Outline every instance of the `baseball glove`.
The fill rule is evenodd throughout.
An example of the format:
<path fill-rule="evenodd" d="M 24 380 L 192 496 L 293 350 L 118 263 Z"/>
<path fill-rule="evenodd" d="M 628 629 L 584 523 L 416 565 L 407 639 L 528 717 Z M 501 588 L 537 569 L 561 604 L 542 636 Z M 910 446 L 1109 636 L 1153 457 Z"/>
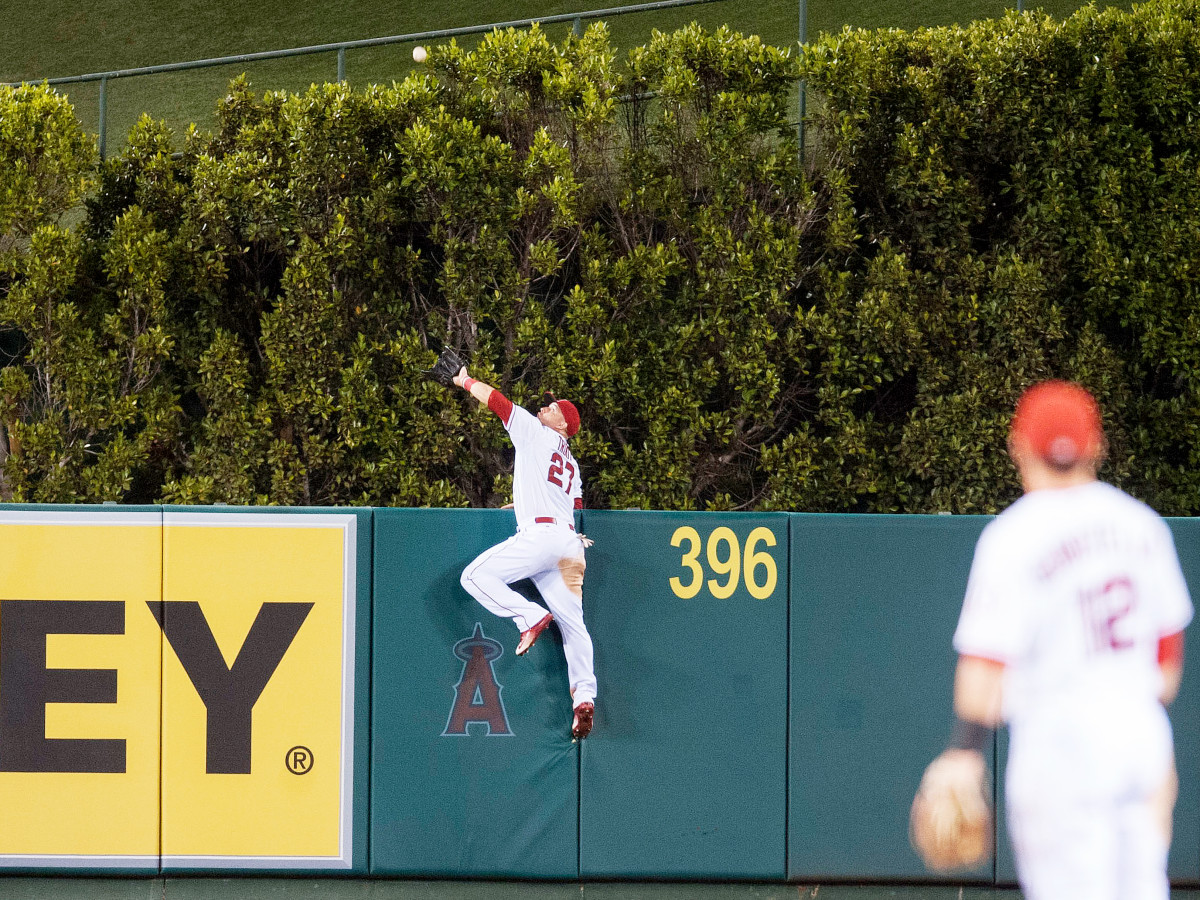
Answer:
<path fill-rule="evenodd" d="M 930 870 L 941 872 L 974 868 L 986 858 L 992 849 L 993 824 L 991 805 L 985 788 L 986 768 L 981 755 L 972 751 L 948 750 L 932 762 L 926 770 L 912 806 L 910 817 L 910 841 Z"/>
<path fill-rule="evenodd" d="M 465 365 L 465 361 L 452 349 L 447 348 L 442 351 L 434 365 L 427 373 L 429 377 L 445 387 L 453 387 L 453 379 Z"/>

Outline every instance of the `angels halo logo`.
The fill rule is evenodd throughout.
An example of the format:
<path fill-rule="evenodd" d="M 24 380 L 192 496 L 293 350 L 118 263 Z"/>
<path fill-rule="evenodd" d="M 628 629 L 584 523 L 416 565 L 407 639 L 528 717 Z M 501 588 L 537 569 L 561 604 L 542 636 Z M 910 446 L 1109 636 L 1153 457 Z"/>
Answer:
<path fill-rule="evenodd" d="M 481 624 L 476 622 L 472 636 L 458 641 L 453 648 L 454 655 L 463 662 L 463 669 L 455 689 L 455 698 L 443 736 L 468 736 L 470 724 L 483 724 L 486 736 L 513 736 L 501 696 L 502 686 L 497 682 L 493 666 L 494 661 L 503 654 L 503 647 L 499 642 L 484 635 Z"/>

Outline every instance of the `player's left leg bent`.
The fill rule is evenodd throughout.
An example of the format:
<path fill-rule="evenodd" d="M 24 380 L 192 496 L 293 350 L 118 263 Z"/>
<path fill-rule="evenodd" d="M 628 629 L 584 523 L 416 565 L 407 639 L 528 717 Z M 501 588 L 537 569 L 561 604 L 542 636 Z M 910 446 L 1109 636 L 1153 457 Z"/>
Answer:
<path fill-rule="evenodd" d="M 464 569 L 460 579 L 461 586 L 482 605 L 495 615 L 511 618 L 521 632 L 531 628 L 546 615 L 546 610 L 510 588 L 509 584 L 531 576 L 545 564 L 535 540 L 526 533 L 518 533 L 507 540 L 484 551 Z"/>

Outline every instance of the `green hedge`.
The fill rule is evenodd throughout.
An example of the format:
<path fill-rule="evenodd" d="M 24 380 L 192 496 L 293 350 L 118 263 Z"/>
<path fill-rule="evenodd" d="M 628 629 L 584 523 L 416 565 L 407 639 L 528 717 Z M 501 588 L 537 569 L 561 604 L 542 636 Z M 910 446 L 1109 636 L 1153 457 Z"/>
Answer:
<path fill-rule="evenodd" d="M 827 167 L 852 183 L 856 235 L 848 254 L 831 268 L 820 314 L 843 334 L 857 364 L 843 384 L 850 391 L 879 379 L 870 400 L 849 405 L 876 456 L 850 471 L 878 471 L 884 508 L 989 511 L 1016 490 L 1000 451 L 1011 403 L 1020 387 L 1051 374 L 1081 380 L 1100 395 L 1112 450 L 1104 475 L 1172 515 L 1200 513 L 1200 407 L 1200 351 L 1196 278 L 1200 271 L 1200 44 L 1196 2 L 1171 2 L 1140 6 L 1132 13 L 1084 9 L 1065 22 L 1017 14 L 970 27 L 916 32 L 849 32 L 822 40 L 806 59 L 806 76 L 827 103 L 817 134 Z"/>
<path fill-rule="evenodd" d="M 995 512 L 1019 490 L 1003 448 L 1010 408 L 1023 386 L 1052 374 L 1082 380 L 1102 398 L 1112 448 L 1105 475 L 1170 514 L 1200 513 L 1200 336 L 1194 280 L 1200 269 L 1200 6 L 1176 0 L 1123 11 L 1086 9 L 1063 23 L 1029 14 L 952 29 L 842 32 L 790 53 L 726 31 L 662 33 L 618 62 L 602 25 L 555 45 L 539 30 L 493 34 L 474 51 L 439 46 L 422 73 L 387 87 L 315 86 L 304 94 L 256 94 L 239 79 L 220 102 L 215 133 L 177 136 L 144 118 L 121 155 L 97 167 L 64 101 L 42 88 L 0 89 L 0 346 L 0 409 L 7 449 L 2 487 L 14 500 L 305 504 L 498 505 L 509 500 L 510 449 L 495 419 L 421 376 L 445 344 L 468 351 L 473 372 L 528 406 L 549 389 L 580 402 L 585 426 L 577 441 L 591 507 Z M 810 93 L 806 164 L 800 166 L 794 119 L 797 78 Z M 63 217 L 86 188 L 86 219 L 70 228 Z"/>

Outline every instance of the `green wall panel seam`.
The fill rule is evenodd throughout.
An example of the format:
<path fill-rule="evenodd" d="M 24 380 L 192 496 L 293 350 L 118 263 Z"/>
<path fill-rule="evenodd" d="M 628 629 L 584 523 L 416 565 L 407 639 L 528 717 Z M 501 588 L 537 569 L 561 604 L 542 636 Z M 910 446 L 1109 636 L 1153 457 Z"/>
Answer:
<path fill-rule="evenodd" d="M 367 681 L 368 685 L 366 703 L 367 738 L 366 743 L 366 806 L 364 827 L 366 844 L 366 873 L 369 877 L 372 868 L 371 815 L 374 776 L 372 735 L 374 728 L 374 676 L 375 630 L 374 626 L 375 610 L 375 582 L 374 573 L 377 559 L 375 533 L 377 516 L 376 508 L 372 508 L 370 518 L 370 533 L 368 539 L 371 552 L 371 560 L 369 576 L 369 615 Z"/>
<path fill-rule="evenodd" d="M 786 538 L 785 625 L 785 719 L 784 742 L 784 830 L 783 837 L 784 861 L 783 878 L 786 883 L 790 869 L 790 852 L 789 835 L 791 815 L 790 772 L 791 726 L 792 717 L 791 713 L 792 625 L 792 603 L 791 598 L 793 554 L 792 549 L 792 514 L 788 514 L 785 531 Z"/>

